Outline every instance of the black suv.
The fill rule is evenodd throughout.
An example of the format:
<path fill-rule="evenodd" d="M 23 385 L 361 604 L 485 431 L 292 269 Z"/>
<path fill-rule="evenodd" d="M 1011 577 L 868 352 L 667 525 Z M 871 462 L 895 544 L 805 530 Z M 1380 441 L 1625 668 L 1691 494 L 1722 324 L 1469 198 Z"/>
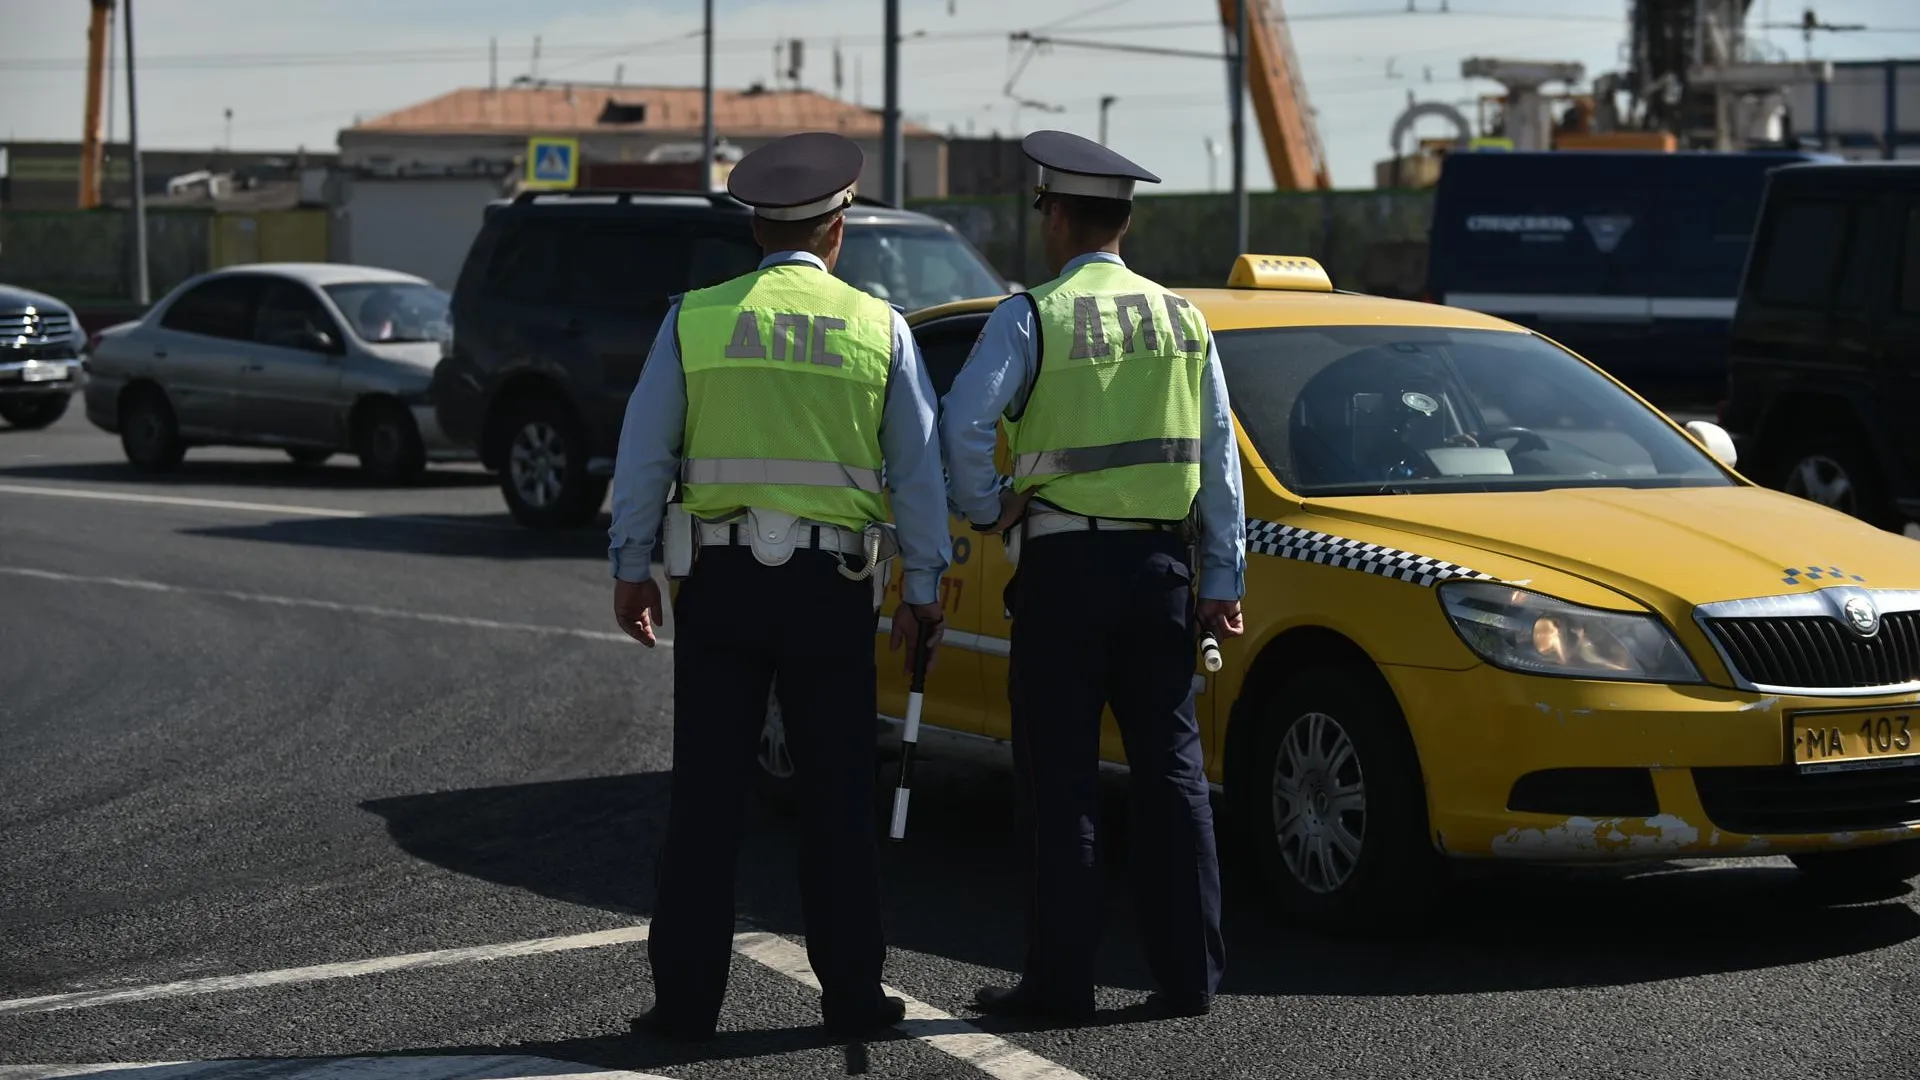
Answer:
<path fill-rule="evenodd" d="M 80 353 L 83 331 L 69 306 L 42 293 L 0 284 L 0 419 L 19 429 L 38 429 L 52 424 L 66 412 L 72 395 L 83 383 Z"/>
<path fill-rule="evenodd" d="M 453 345 L 436 370 L 432 394 L 441 428 L 456 442 L 476 446 L 483 465 L 500 474 L 503 496 L 517 521 L 531 527 L 575 527 L 595 520 L 606 494 L 626 405 L 673 296 L 752 271 L 762 256 L 752 238 L 749 209 L 722 192 L 529 192 L 491 207 L 462 270 L 452 297 Z M 1009 286 L 961 235 L 939 219 L 862 200 L 849 210 L 837 276 L 905 310 L 1008 291 Z"/>
<path fill-rule="evenodd" d="M 1727 397 L 1722 410 L 1723 425 L 1733 434 L 1746 473 L 1760 482 L 1888 528 L 1920 516 L 1920 432 L 1913 420 L 1920 403 L 1920 163 L 1790 165 L 1771 172 L 1733 323 Z"/>

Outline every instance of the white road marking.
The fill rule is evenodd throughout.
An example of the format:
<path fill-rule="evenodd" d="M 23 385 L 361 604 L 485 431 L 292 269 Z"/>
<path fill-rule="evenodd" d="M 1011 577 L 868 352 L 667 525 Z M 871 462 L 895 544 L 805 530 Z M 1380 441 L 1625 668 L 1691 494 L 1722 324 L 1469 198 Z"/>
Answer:
<path fill-rule="evenodd" d="M 890 987 L 884 991 L 905 1001 L 907 1019 L 897 1026 L 899 1030 L 999 1080 L 1086 1080 L 1080 1075 Z M 779 936 L 767 933 L 744 933 L 735 935 L 734 950 L 749 959 L 816 990 L 821 989 L 802 946 Z"/>
<path fill-rule="evenodd" d="M 0 566 L 0 575 L 63 583 L 99 585 L 166 594 L 204 596 L 252 603 L 319 610 L 381 618 L 389 618 L 476 629 L 497 630 L 628 644 L 638 644 L 623 633 L 531 624 L 346 603 L 318 599 L 175 585 L 147 580 L 73 574 L 29 568 Z M 660 638 L 659 645 L 672 647 L 672 639 Z"/>
<path fill-rule="evenodd" d="M 77 992 L 0 1001 L 0 1016 L 64 1010 L 327 980 L 632 943 L 647 940 L 648 924 L 605 931 L 230 976 L 220 976 L 139 987 Z M 305 1078 L 401 1080 L 516 1080 L 527 1077 L 611 1079 L 646 1075 L 608 1071 L 580 1072 L 527 1071 L 516 1063 L 538 1059 L 504 1058 L 373 1058 L 232 1062 L 226 1070 L 253 1080 L 262 1072 L 277 1078 L 297 1075 Z M 1086 1080 L 1080 1075 L 889 986 L 885 991 L 906 1001 L 906 1017 L 897 1030 L 999 1080 Z M 821 988 L 801 945 L 767 932 L 742 932 L 734 935 L 734 952 L 815 991 Z M 149 1080 L 198 1080 L 223 1063 L 193 1063 L 143 1063 L 120 1065 L 0 1066 L 0 1080 L 48 1080 L 52 1077 L 127 1069 L 164 1069 Z M 451 1071 L 434 1067 L 432 1062 L 474 1062 L 478 1069 Z M 417 1072 L 397 1062 L 426 1062 Z M 492 1071 L 492 1063 L 509 1063 L 508 1071 Z"/>
<path fill-rule="evenodd" d="M 393 971 L 441 967 L 464 963 L 593 948 L 645 941 L 649 927 L 641 925 L 560 937 L 541 938 L 501 944 L 443 950 L 229 976 L 218 976 L 139 987 L 86 991 L 0 1001 L 0 1016 L 63 1010 L 354 977 Z"/>
<path fill-rule="evenodd" d="M 12 494 L 202 509 L 229 510 L 328 519 L 379 519 L 383 521 L 457 528 L 519 532 L 519 528 L 492 522 L 480 522 L 424 515 L 400 515 L 361 510 L 160 495 L 130 492 L 76 489 L 36 485 L 0 484 L 0 494 Z"/>
<path fill-rule="evenodd" d="M 193 1062 L 138 1062 L 0 1066 L 0 1080 L 45 1080 L 105 1073 L 127 1073 L 127 1080 L 335 1080 L 671 1080 L 658 1074 L 584 1067 L 579 1064 L 534 1056 L 502 1055 L 419 1056 L 399 1055 L 390 1057 L 251 1059 L 221 1059 Z"/>

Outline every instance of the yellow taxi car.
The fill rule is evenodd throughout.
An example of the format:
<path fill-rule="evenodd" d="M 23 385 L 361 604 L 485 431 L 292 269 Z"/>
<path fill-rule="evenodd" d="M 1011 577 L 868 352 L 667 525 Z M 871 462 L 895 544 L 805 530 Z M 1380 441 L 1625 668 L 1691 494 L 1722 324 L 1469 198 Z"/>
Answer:
<path fill-rule="evenodd" d="M 1281 907 L 1311 922 L 1334 925 L 1378 919 L 1430 898 L 1448 859 L 1594 860 L 1787 854 L 1807 872 L 1892 881 L 1920 873 L 1920 548 L 1909 540 L 1739 477 L 1726 433 L 1708 423 L 1680 427 L 1574 353 L 1528 329 L 1472 311 L 1337 292 L 1312 260 L 1242 255 L 1224 288 L 1185 291 L 1213 327 L 1235 413 L 1247 512 L 1246 636 L 1223 643 L 1224 668 L 1194 675 L 1209 777 L 1223 790 Z M 924 723 L 953 732 L 1008 739 L 1009 619 L 1001 595 L 1012 574 L 1001 542 L 955 521 L 953 565 L 940 585 L 950 629 L 924 701 Z M 996 301 L 981 299 L 919 311 L 909 320 L 943 395 Z M 882 621 L 879 641 L 882 711 L 903 716 L 907 684 Z M 763 769 L 787 770 L 776 716 L 761 739 Z M 1122 745 L 1109 715 L 1101 753 L 1122 764 Z"/>

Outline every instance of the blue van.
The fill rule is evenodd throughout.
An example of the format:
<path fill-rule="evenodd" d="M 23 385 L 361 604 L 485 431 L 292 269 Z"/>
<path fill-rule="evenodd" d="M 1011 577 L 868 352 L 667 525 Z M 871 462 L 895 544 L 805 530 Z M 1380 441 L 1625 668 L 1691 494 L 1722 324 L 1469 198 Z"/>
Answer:
<path fill-rule="evenodd" d="M 1715 404 L 1725 385 L 1730 324 L 1768 170 L 1789 164 L 1839 160 L 1827 154 L 1784 151 L 1734 153 L 1565 151 L 1541 153 L 1467 152 L 1448 156 L 1436 194 L 1430 231 L 1428 293 L 1438 302 L 1493 314 L 1527 325 L 1578 351 L 1654 402 L 1669 409 Z"/>

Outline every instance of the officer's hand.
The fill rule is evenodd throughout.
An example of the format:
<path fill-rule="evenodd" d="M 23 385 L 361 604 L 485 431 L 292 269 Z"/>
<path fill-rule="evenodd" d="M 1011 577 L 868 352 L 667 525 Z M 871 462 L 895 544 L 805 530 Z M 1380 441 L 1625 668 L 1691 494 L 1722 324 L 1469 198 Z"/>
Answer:
<path fill-rule="evenodd" d="M 1229 601 L 1201 599 L 1196 606 L 1196 617 L 1203 629 L 1213 632 L 1219 638 L 1239 637 L 1245 632 L 1241 604 L 1238 600 Z"/>
<path fill-rule="evenodd" d="M 1000 516 L 991 530 L 996 533 L 1004 533 L 1021 519 L 1032 497 L 1032 490 L 1025 492 L 1002 492 L 999 496 L 1001 507 Z"/>
<path fill-rule="evenodd" d="M 657 644 L 656 629 L 664 625 L 661 593 L 656 581 L 650 578 L 637 582 L 616 580 L 614 595 L 614 612 L 621 629 L 631 637 L 650 648 Z"/>
<path fill-rule="evenodd" d="M 932 671 L 937 659 L 937 649 L 944 636 L 944 613 L 939 604 L 914 605 L 903 601 L 897 608 L 892 619 L 891 650 L 896 652 L 905 651 L 904 670 L 911 676 L 915 648 L 918 643 L 921 623 L 925 620 L 932 632 L 924 646 L 928 651 L 928 670 Z"/>

